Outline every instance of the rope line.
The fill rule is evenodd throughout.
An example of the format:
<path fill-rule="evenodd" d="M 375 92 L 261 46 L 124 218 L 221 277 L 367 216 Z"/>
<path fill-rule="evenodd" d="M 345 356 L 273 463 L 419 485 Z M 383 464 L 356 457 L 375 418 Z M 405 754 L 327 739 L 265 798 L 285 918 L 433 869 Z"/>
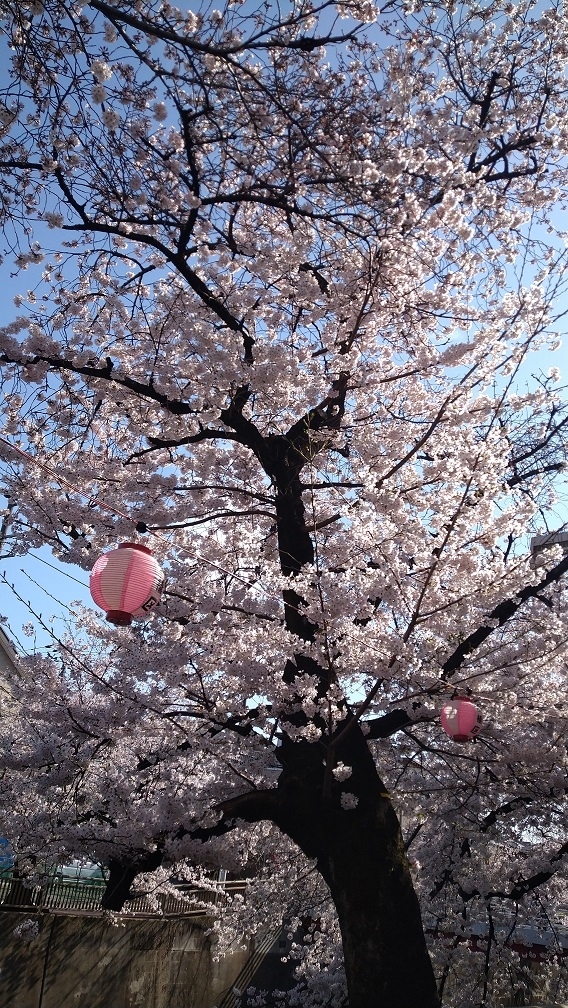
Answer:
<path fill-rule="evenodd" d="M 281 597 L 272 592 L 261 584 L 251 582 L 211 560 L 196 553 L 186 546 L 179 546 L 178 550 L 199 562 L 208 565 L 223 574 L 238 581 L 248 588 L 262 591 L 265 596 L 282 604 Z M 52 466 L 36 458 L 17 445 L 13 445 L 0 435 L 0 443 L 27 461 L 48 473 L 62 486 L 77 494 L 86 498 L 88 495 L 62 476 Z M 166 545 L 170 545 L 169 541 L 161 532 L 154 530 L 142 522 L 136 522 L 132 517 L 97 497 L 89 502 L 89 507 L 98 507 L 102 510 L 128 521 L 135 527 L 143 525 L 146 532 Z M 389 705 L 410 701 L 414 697 L 431 693 L 429 689 L 421 689 L 417 694 L 390 702 Z M 375 653 L 385 660 L 385 654 L 367 640 L 364 644 L 364 648 Z M 340 635 L 355 642 L 361 647 L 362 640 L 343 628 Z M 438 683 L 445 689 L 455 689 L 456 683 L 450 685 L 440 678 Z M 294 611 L 301 615 L 301 611 L 298 607 L 290 606 Z"/>

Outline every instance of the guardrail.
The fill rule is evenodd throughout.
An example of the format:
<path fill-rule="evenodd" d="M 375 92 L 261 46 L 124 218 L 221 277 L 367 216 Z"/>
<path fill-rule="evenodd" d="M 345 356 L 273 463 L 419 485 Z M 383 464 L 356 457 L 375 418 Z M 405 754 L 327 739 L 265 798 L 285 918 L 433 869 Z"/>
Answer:
<path fill-rule="evenodd" d="M 282 932 L 282 923 L 256 937 L 254 947 L 244 966 L 232 985 L 217 1006 L 217 1008 L 237 1008 L 241 1004 L 242 994 L 246 990 L 272 947 Z"/>
<path fill-rule="evenodd" d="M 20 910 L 62 912 L 103 913 L 101 902 L 106 885 L 105 880 L 70 880 L 57 878 L 51 879 L 43 885 L 27 886 L 23 881 L 10 877 L 0 878 L 0 911 Z M 157 894 L 155 898 L 147 894 L 136 895 L 127 902 L 124 912 L 129 916 L 207 916 L 208 908 L 238 893 L 244 893 L 246 886 L 245 879 L 212 883 L 211 889 L 180 884 L 175 887 L 176 893 Z"/>

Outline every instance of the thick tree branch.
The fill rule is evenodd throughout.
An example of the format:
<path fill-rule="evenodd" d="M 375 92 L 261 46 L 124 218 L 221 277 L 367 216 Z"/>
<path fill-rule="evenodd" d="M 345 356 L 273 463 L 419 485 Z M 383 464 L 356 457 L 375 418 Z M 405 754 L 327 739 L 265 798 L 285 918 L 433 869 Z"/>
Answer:
<path fill-rule="evenodd" d="M 480 833 L 486 833 L 492 826 L 496 824 L 500 817 L 508 814 L 523 806 L 532 804 L 543 799 L 543 794 L 533 794 L 529 795 L 522 795 L 512 798 L 498 807 L 494 809 L 485 816 L 479 828 Z M 550 798 L 554 797 L 551 793 Z"/>
<path fill-rule="evenodd" d="M 120 858 L 110 858 L 107 865 L 109 872 L 109 876 L 101 902 L 103 909 L 115 912 L 119 912 L 129 898 L 131 887 L 137 875 L 146 872 L 153 871 L 159 867 L 163 859 L 162 853 L 158 848 L 156 851 L 144 853 L 138 856 L 130 854 L 126 855 L 124 859 Z"/>
<path fill-rule="evenodd" d="M 366 737 L 369 739 L 376 739 L 387 738 L 414 722 L 405 709 L 395 709 L 382 716 L 374 719 L 370 719 L 364 722 L 367 729 Z"/>
<path fill-rule="evenodd" d="M 468 636 L 442 665 L 442 679 L 449 679 L 464 663 L 472 652 L 482 644 L 497 628 L 502 626 L 517 613 L 523 604 L 533 598 L 537 598 L 542 591 L 560 579 L 568 570 L 568 557 L 564 557 L 537 585 L 531 585 L 519 591 L 513 599 L 505 600 L 493 609 L 487 616 L 493 622 L 482 626 Z M 380 717 L 364 722 L 368 727 L 368 737 L 372 739 L 386 738 L 414 722 L 404 709 L 395 709 Z"/>
<path fill-rule="evenodd" d="M 0 356 L 0 362 L 24 367 L 37 364 L 47 364 L 56 371 L 68 371 L 88 378 L 104 380 L 121 386 L 144 398 L 149 399 L 157 403 L 170 413 L 178 416 L 199 414 L 200 410 L 181 400 L 173 399 L 157 390 L 152 384 L 145 384 L 127 376 L 119 377 L 115 372 L 113 363 L 108 357 L 104 367 L 98 367 L 89 365 L 81 366 L 68 359 L 38 354 L 31 357 L 26 360 L 19 360 L 2 352 Z"/>
<path fill-rule="evenodd" d="M 203 842 L 215 837 L 221 836 L 233 829 L 239 820 L 252 824 L 261 821 L 268 820 L 272 821 L 276 815 L 280 804 L 280 796 L 277 790 L 272 789 L 249 792 L 223 801 L 213 807 L 212 812 L 221 814 L 219 820 L 213 825 L 205 827 L 196 827 L 189 829 L 181 828 L 175 836 L 186 837 Z"/>
<path fill-rule="evenodd" d="M 304 37 L 286 40 L 273 35 L 264 41 L 263 37 L 270 34 L 268 29 L 232 45 L 218 46 L 211 43 L 201 43 L 192 38 L 174 31 L 110 5 L 100 0 L 90 0 L 89 6 L 99 11 L 113 23 L 121 23 L 154 37 L 170 43 L 176 44 L 189 51 L 227 59 L 242 52 L 258 49 L 287 49 L 311 52 L 317 48 L 331 44 L 342 43 L 351 39 L 356 35 L 355 31 L 335 36 L 329 35 L 318 37 Z M 291 18 L 280 23 L 279 28 L 295 26 L 301 22 L 301 18 Z M 329 5 L 323 3 L 321 10 Z"/>
<path fill-rule="evenodd" d="M 253 363 L 252 350 L 255 340 L 247 331 L 243 322 L 237 319 L 221 300 L 210 289 L 201 277 L 189 264 L 184 250 L 177 248 L 175 251 L 157 237 L 145 231 L 129 230 L 128 235 L 130 241 L 137 242 L 155 249 L 160 252 L 171 265 L 175 268 L 201 300 L 230 330 L 240 333 L 243 339 L 245 363 Z M 113 224 L 104 223 L 100 220 L 94 220 L 75 196 L 62 170 L 58 167 L 54 170 L 54 175 L 69 206 L 74 209 L 81 221 L 79 226 L 65 224 L 65 230 L 91 231 L 98 233 L 118 236 L 124 238 L 126 226 L 140 225 L 139 217 L 130 220 L 128 216 Z"/>
<path fill-rule="evenodd" d="M 568 555 L 548 572 L 544 578 L 536 585 L 530 585 L 522 589 L 511 599 L 506 599 L 494 608 L 487 617 L 491 622 L 483 625 L 466 637 L 443 664 L 441 679 L 448 680 L 461 667 L 469 655 L 475 650 L 498 628 L 502 626 L 516 614 L 522 606 L 529 600 L 536 597 L 549 586 L 557 582 L 568 570 Z"/>
<path fill-rule="evenodd" d="M 201 429 L 194 434 L 183 438 L 175 439 L 165 439 L 147 436 L 146 439 L 149 443 L 150 447 L 132 453 L 124 462 L 125 465 L 131 464 L 134 460 L 164 449 L 178 448 L 191 444 L 196 444 L 206 440 L 222 439 L 227 440 L 237 440 L 236 437 L 225 430 L 199 427 Z"/>
<path fill-rule="evenodd" d="M 278 802 L 278 794 L 276 790 L 250 792 L 218 803 L 211 811 L 221 813 L 218 821 L 212 826 L 189 829 L 182 827 L 174 833 L 176 841 L 186 838 L 203 842 L 231 831 L 239 820 L 250 823 L 274 818 Z M 102 901 L 103 909 L 119 912 L 129 898 L 132 885 L 138 874 L 152 871 L 161 866 L 167 859 L 164 849 L 164 843 L 162 840 L 152 852 L 131 852 L 125 851 L 124 856 L 110 858 L 108 864 L 110 874 Z"/>
<path fill-rule="evenodd" d="M 530 876 L 516 880 L 510 889 L 501 889 L 483 893 L 476 888 L 472 890 L 464 890 L 460 885 L 456 887 L 463 902 L 466 903 L 478 896 L 483 896 L 484 900 L 497 898 L 513 902 L 520 902 L 526 895 L 551 879 L 557 872 L 568 853 L 568 842 L 566 842 L 552 855 L 548 858 L 550 865 L 555 867 L 537 872 Z M 452 873 L 448 871 L 442 885 L 454 881 Z"/>

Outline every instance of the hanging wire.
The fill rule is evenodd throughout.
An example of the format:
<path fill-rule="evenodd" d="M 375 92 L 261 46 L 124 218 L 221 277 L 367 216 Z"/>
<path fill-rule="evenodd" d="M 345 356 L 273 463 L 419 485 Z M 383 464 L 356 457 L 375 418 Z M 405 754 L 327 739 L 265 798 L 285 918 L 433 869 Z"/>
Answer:
<path fill-rule="evenodd" d="M 87 583 L 79 580 L 71 575 L 61 568 L 59 568 L 34 553 L 30 552 L 28 555 L 32 556 L 34 559 L 47 566 L 58 573 L 72 580 L 84 588 L 88 588 L 89 587 Z M 27 573 L 23 569 L 22 573 Z"/>
<path fill-rule="evenodd" d="M 111 505 L 97 497 L 89 502 L 89 507 L 98 507 L 103 510 L 133 524 L 136 530 L 142 534 L 147 533 L 169 546 L 169 540 L 158 531 L 149 527 L 143 522 L 135 522 L 131 516 Z M 85 497 L 88 496 L 59 474 L 54 468 L 32 456 L 19 446 L 11 445 L 0 435 L 0 442 L 23 458 L 47 472 L 62 486 Z M 258 584 L 248 581 L 244 578 L 184 546 L 181 550 L 193 559 L 205 564 L 232 578 L 239 581 L 248 588 L 259 588 Z M 267 589 L 262 589 L 266 595 L 281 601 L 276 595 L 272 595 Z"/>
<path fill-rule="evenodd" d="M 282 599 L 277 595 L 258 583 L 248 581 L 239 575 L 223 567 L 219 564 L 193 551 L 186 546 L 182 546 L 178 549 L 193 559 L 210 567 L 231 578 L 235 579 L 248 588 L 256 590 L 261 590 L 266 597 L 281 603 Z M 84 497 L 89 496 L 71 483 L 54 468 L 45 462 L 39 460 L 17 445 L 13 445 L 0 435 L 0 443 L 30 463 L 37 466 L 51 476 L 63 487 Z M 97 507 L 124 520 L 133 524 L 136 530 L 142 534 L 148 533 L 166 545 L 170 545 L 168 539 L 160 532 L 151 528 L 141 521 L 135 522 L 131 515 L 127 514 L 97 497 L 89 501 L 89 507 Z M 421 695 L 430 695 L 431 688 L 422 689 L 410 697 L 400 699 L 389 703 L 398 703 L 405 702 Z M 383 651 L 366 641 L 364 645 L 366 649 L 379 655 L 383 659 L 387 658 Z M 438 681 L 440 687 L 445 690 L 455 690 L 457 684 L 449 684 L 439 676 Z M 361 647 L 361 639 L 343 629 L 341 634 L 346 638 L 354 641 Z M 301 613 L 297 607 L 292 607 L 296 612 Z M 377 694 L 375 689 L 372 699 Z"/>

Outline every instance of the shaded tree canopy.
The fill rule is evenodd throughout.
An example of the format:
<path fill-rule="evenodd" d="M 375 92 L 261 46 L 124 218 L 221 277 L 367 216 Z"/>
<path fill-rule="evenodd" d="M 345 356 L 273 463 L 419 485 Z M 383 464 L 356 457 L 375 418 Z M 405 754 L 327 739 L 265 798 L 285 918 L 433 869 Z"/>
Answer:
<path fill-rule="evenodd" d="M 60 559 L 88 570 L 99 552 L 125 539 L 149 543 L 168 576 L 164 599 L 152 620 L 118 630 L 92 611 L 46 655 L 26 660 L 12 685 L 11 716 L 3 721 L 2 832 L 11 837 L 25 871 L 72 855 L 96 858 L 111 868 L 106 905 L 120 910 L 138 876 L 151 886 L 216 865 L 253 874 L 245 923 L 253 928 L 269 881 L 275 917 L 313 912 L 315 958 L 327 964 L 327 986 L 304 948 L 301 1003 L 358 1007 L 489 1003 L 488 977 L 507 969 L 512 955 L 495 920 L 540 921 L 565 897 L 566 559 L 554 544 L 531 563 L 530 536 L 562 527 L 561 482 L 568 422 L 557 367 L 542 375 L 531 353 L 558 347 L 565 309 L 566 93 L 567 26 L 559 3 L 418 3 L 226 4 L 179 10 L 167 3 L 0 3 L 12 70 L 0 99 L 0 209 L 5 273 L 29 270 L 30 288 L 0 332 L 2 489 L 9 501 L 2 548 L 16 555 L 47 541 Z M 477 742 L 459 746 L 441 732 L 438 709 L 456 695 L 472 696 L 484 714 Z M 464 927 L 485 921 L 483 948 L 462 965 Z M 436 982 L 426 953 L 416 892 L 433 942 Z M 448 994 L 448 980 L 461 962 L 461 992 Z M 244 925 L 235 907 L 224 933 Z"/>

